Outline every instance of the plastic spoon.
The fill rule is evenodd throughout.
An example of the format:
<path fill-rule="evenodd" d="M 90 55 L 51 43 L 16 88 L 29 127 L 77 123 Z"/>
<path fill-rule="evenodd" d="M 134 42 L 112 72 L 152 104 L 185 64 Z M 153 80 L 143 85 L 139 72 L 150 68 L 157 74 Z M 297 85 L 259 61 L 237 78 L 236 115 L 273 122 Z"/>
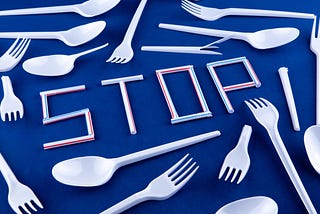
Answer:
<path fill-rule="evenodd" d="M 120 1 L 121 0 L 89 0 L 79 4 L 60 6 L 42 7 L 34 8 L 20 9 L 10 10 L 0 11 L 0 16 L 19 15 L 40 14 L 61 13 L 73 12 L 85 17 L 91 17 L 99 15 L 104 13 L 108 11 L 117 5 Z"/>
<path fill-rule="evenodd" d="M 120 157 L 116 158 L 109 158 L 109 159 L 97 156 L 87 156 L 75 158 L 63 161 L 55 165 L 52 170 L 53 177 L 58 181 L 62 183 L 67 185 L 87 187 L 97 186 L 105 184 L 112 176 L 117 169 L 123 166 L 143 160 L 169 152 L 181 148 L 201 142 L 221 135 L 219 131 L 211 132 L 184 139 L 169 143 L 159 146 L 144 150 Z"/>
<path fill-rule="evenodd" d="M 229 37 L 234 39 L 243 40 L 247 42 L 252 46 L 257 49 L 268 49 L 278 47 L 286 44 L 296 39 L 299 35 L 299 30 L 295 28 L 285 27 L 287 28 L 278 28 L 268 29 L 250 33 L 229 31 L 212 29 L 196 27 L 185 26 L 181 25 L 167 24 L 160 23 L 159 26 L 161 28 L 191 33 L 210 36 L 221 37 Z"/>
<path fill-rule="evenodd" d="M 77 46 L 85 43 L 93 39 L 101 33 L 104 29 L 106 25 L 105 21 L 98 21 L 94 22 L 78 26 L 65 31 L 59 31 L 53 32 L 55 31 L 47 32 L 1 32 L 0 34 L 0 38 L 14 38 L 21 37 L 35 39 L 56 39 L 60 40 L 69 46 Z"/>
<path fill-rule="evenodd" d="M 85 55 L 103 48 L 107 46 L 109 44 L 107 43 L 105 44 L 95 48 L 71 55 L 52 55 L 37 57 L 26 60 L 23 64 L 23 66 L 24 70 L 31 74 L 43 76 L 59 76 L 67 74 L 73 70 L 75 61 L 78 57 Z"/>
<path fill-rule="evenodd" d="M 272 199 L 268 197 L 262 196 L 256 196 L 254 197 L 246 198 L 235 201 L 228 204 L 219 209 L 216 213 L 217 214 L 258 214 L 256 213 L 263 214 L 277 214 L 278 212 L 278 207 L 275 201 Z"/>
<path fill-rule="evenodd" d="M 306 130 L 304 136 L 304 140 L 305 148 L 307 152 L 308 157 L 313 167 L 317 172 L 319 175 L 320 173 L 320 126 L 318 125 L 313 125 Z"/>

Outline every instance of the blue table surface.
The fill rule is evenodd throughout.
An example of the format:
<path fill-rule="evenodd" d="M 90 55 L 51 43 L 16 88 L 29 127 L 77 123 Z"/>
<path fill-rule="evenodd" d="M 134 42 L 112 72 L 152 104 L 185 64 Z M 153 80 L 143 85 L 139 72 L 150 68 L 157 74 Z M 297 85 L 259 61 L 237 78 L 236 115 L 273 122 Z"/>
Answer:
<path fill-rule="evenodd" d="M 0 123 L 0 151 L 20 181 L 32 188 L 45 207 L 37 213 L 63 214 L 76 213 L 98 213 L 145 187 L 148 183 L 167 169 L 188 152 L 201 167 L 187 185 L 171 198 L 163 201 L 147 201 L 129 209 L 124 213 L 213 213 L 227 203 L 243 198 L 260 195 L 271 197 L 279 205 L 279 213 L 306 213 L 305 208 L 287 174 L 264 128 L 258 124 L 243 101 L 255 97 L 264 97 L 276 106 L 280 114 L 279 131 L 295 166 L 316 209 L 320 211 L 320 178 L 309 162 L 303 140 L 305 130 L 315 122 L 315 85 L 316 57 L 308 47 L 313 20 L 301 19 L 253 17 L 226 17 L 211 22 L 198 19 L 181 9 L 179 0 L 152 0 L 148 1 L 133 39 L 134 58 L 128 63 L 123 65 L 106 63 L 107 59 L 122 40 L 139 0 L 123 0 L 115 8 L 97 17 L 86 18 L 76 14 L 56 14 L 0 17 L 1 32 L 18 31 L 45 31 L 64 30 L 79 25 L 100 20 L 106 21 L 107 27 L 96 39 L 77 47 L 69 47 L 57 40 L 32 40 L 23 60 L 43 55 L 56 54 L 73 54 L 109 42 L 109 47 L 78 59 L 72 72 L 61 77 L 45 77 L 32 75 L 24 71 L 21 63 L 11 71 L 2 74 L 10 77 L 16 94 L 24 103 L 25 115 L 21 120 Z M 124 167 L 118 170 L 110 181 L 102 186 L 91 188 L 72 187 L 60 183 L 53 178 L 51 170 L 56 163 L 71 158 L 89 155 L 116 157 L 215 130 L 221 130 L 220 137 Z M 300 36 L 288 45 L 268 50 L 257 50 L 244 41 L 231 40 L 218 45 L 222 56 L 145 52 L 139 51 L 142 45 L 203 45 L 213 42 L 218 38 L 177 32 L 158 28 L 159 22 L 247 32 L 280 27 L 294 27 L 300 30 Z M 172 125 L 170 113 L 156 76 L 155 70 L 192 64 L 213 117 Z M 207 63 L 246 55 L 262 84 L 260 88 L 250 88 L 227 93 L 235 111 L 232 115 L 228 113 L 206 67 Z M 58 115 L 86 108 L 90 108 L 95 134 L 95 141 L 48 150 L 43 149 L 43 143 L 85 135 L 86 129 L 83 117 L 76 118 L 47 125 L 42 125 L 42 108 L 39 92 L 80 85 L 87 86 L 84 91 L 49 97 L 50 115 Z M 251 164 L 245 179 L 239 185 L 218 179 L 220 168 L 226 155 L 237 143 L 242 128 L 245 124 L 252 125 L 253 131 L 249 146 Z M 240 0 L 201 0 L 198 4 L 225 9 L 229 7 L 279 10 L 311 13 L 318 14 L 320 5 L 319 1 L 277 0 L 260 1 Z M 186 115 L 201 111 L 190 81 L 187 76 L 182 73 L 165 77 L 179 115 Z M 144 75 L 144 80 L 128 83 L 127 88 L 137 129 L 137 135 L 130 135 L 119 86 L 101 86 L 100 80 L 139 75 Z M 293 130 L 287 105 L 278 72 L 279 67 L 287 66 L 300 122 L 301 131 L 297 132 Z M 81 0 L 31 1 L 16 0 L 0 2 L 0 10 L 81 3 Z M 216 69 L 224 85 L 240 83 L 249 80 L 244 68 L 239 65 L 231 65 Z M 0 175 L 0 213 L 13 213 L 7 201 L 8 187 Z M 0 39 L 0 49 L 3 54 L 15 39 Z"/>

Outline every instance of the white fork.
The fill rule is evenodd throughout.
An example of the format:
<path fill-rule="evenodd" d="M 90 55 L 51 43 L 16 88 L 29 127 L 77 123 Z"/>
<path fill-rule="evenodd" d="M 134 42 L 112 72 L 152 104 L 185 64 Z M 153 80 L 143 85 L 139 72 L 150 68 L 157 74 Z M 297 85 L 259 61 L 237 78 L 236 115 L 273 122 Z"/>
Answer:
<path fill-rule="evenodd" d="M 318 24 L 318 30 L 316 33 L 317 17 L 315 17 L 314 20 L 311 34 L 310 43 L 310 48 L 312 51 L 316 56 L 316 124 L 320 124 L 320 29 Z"/>
<path fill-rule="evenodd" d="M 189 154 L 187 154 L 179 161 L 165 172 L 150 182 L 148 186 L 143 190 L 136 193 L 115 205 L 99 214 L 115 214 L 120 213 L 137 204 L 147 200 L 163 200 L 167 199 L 172 196 L 182 188 L 191 178 L 195 173 L 198 170 L 199 166 L 195 166 L 196 162 L 190 165 L 191 160 L 193 159 L 191 158 L 182 166 L 178 169 L 178 168 L 185 160 Z M 186 169 L 189 164 L 190 166 Z"/>
<path fill-rule="evenodd" d="M 9 204 L 14 211 L 18 214 L 22 214 L 22 210 L 29 214 L 32 213 L 28 210 L 27 206 L 29 206 L 33 211 L 37 211 L 38 210 L 34 207 L 33 203 L 35 204 L 42 209 L 44 208 L 39 200 L 30 188 L 23 184 L 19 182 L 1 154 L 0 152 L 0 170 L 4 177 L 7 183 L 9 190 L 8 196 L 8 200 Z"/>
<path fill-rule="evenodd" d="M 20 120 L 23 117 L 24 111 L 23 105 L 19 98 L 14 94 L 11 81 L 9 77 L 7 76 L 2 76 L 1 78 L 3 86 L 4 94 L 4 96 L 1 102 L 0 109 L 1 118 L 4 122 L 6 119 L 6 115 L 8 116 L 8 120 L 11 121 L 11 117 L 13 113 L 14 119 L 15 120 L 17 120 L 17 115 L 19 112 Z"/>
<path fill-rule="evenodd" d="M 295 12 L 280 11 L 268 10 L 250 9 L 236 8 L 230 8 L 220 9 L 201 6 L 192 2 L 188 0 L 182 0 L 181 5 L 182 8 L 191 14 L 201 19 L 209 21 L 213 21 L 223 17 L 226 16 L 232 15 L 241 16 L 255 16 L 276 17 L 299 18 L 312 19 L 314 18 L 314 14 L 301 13 Z"/>
<path fill-rule="evenodd" d="M 123 64 L 128 62 L 133 58 L 134 54 L 133 50 L 131 45 L 134 34 L 144 8 L 147 2 L 147 0 L 141 0 L 141 1 L 130 23 L 126 33 L 122 42 L 114 51 L 107 61 L 106 62 L 116 63 L 120 63 Z"/>
<path fill-rule="evenodd" d="M 13 44 L 10 47 L 0 58 L 0 72 L 5 72 L 10 70 L 14 68 L 20 61 L 24 55 L 30 43 L 31 39 L 23 38 L 22 39 L 18 38 L 17 38 Z"/>
<path fill-rule="evenodd" d="M 249 108 L 258 122 L 266 129 L 280 159 L 297 191 L 307 210 L 309 214 L 318 214 L 314 207 L 310 198 L 300 178 L 290 157 L 282 140 L 278 130 L 278 124 L 279 114 L 275 106 L 267 100 L 263 98 L 257 99 L 252 99 L 248 101 L 244 101 Z"/>
<path fill-rule="evenodd" d="M 227 174 L 225 178 L 226 182 L 234 170 L 233 176 L 231 180 L 232 183 L 238 175 L 239 174 L 240 174 L 237 183 L 238 184 L 242 181 L 246 174 L 249 168 L 250 164 L 250 158 L 248 152 L 248 144 L 251 136 L 252 130 L 251 126 L 245 125 L 242 130 L 237 146 L 229 152 L 225 158 L 220 171 L 219 176 L 220 180 L 225 173 L 226 172 Z"/>

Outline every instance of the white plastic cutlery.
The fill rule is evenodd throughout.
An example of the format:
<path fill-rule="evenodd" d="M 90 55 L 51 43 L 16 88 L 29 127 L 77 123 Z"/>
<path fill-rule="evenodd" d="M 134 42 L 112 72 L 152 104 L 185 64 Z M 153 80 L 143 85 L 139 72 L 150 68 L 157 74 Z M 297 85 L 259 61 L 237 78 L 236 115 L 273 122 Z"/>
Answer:
<path fill-rule="evenodd" d="M 242 40 L 247 42 L 255 48 L 260 49 L 268 49 L 278 47 L 286 44 L 296 39 L 299 35 L 299 30 L 295 28 L 288 27 L 284 28 L 277 28 L 262 30 L 254 32 L 249 33 L 245 32 L 240 32 L 221 30 L 204 28 L 187 26 L 182 25 L 168 24 L 160 23 L 158 28 L 161 28 L 183 32 L 192 33 L 202 35 L 220 37 L 228 37 L 234 39 Z"/>
<path fill-rule="evenodd" d="M 309 214 L 318 214 L 298 174 L 292 161 L 282 140 L 278 130 L 278 126 L 279 114 L 275 106 L 267 100 L 263 98 L 257 99 L 251 99 L 245 102 L 253 114 L 256 119 L 267 131 L 275 149 L 280 159 L 294 186 L 306 208 Z"/>
<path fill-rule="evenodd" d="M 114 51 L 112 54 L 106 62 L 117 63 L 124 64 L 128 62 L 133 58 L 134 54 L 131 43 L 136 29 L 141 16 L 145 6 L 147 2 L 147 0 L 141 0 L 141 1 L 130 23 L 122 42 Z"/>
<path fill-rule="evenodd" d="M 13 114 L 14 120 L 17 120 L 19 113 L 20 119 L 22 118 L 24 114 L 24 110 L 23 105 L 20 99 L 14 94 L 12 84 L 10 78 L 7 76 L 2 76 L 1 78 L 4 92 L 4 96 L 1 102 L 0 108 L 1 118 L 4 121 L 6 121 L 6 116 L 10 122 Z"/>
<path fill-rule="evenodd" d="M 92 49 L 81 52 L 76 54 L 68 55 L 54 55 L 42 56 L 29 59 L 25 61 L 24 60 L 23 66 L 24 70 L 31 74 L 43 76 L 59 76 L 67 74 L 72 71 L 76 59 L 82 56 L 106 47 L 108 43 L 105 44 L 100 46 Z"/>
<path fill-rule="evenodd" d="M 198 143 L 221 135 L 219 131 L 211 132 L 180 140 L 155 147 L 130 154 L 121 157 L 115 158 L 105 158 L 97 156 L 87 156 L 75 158 L 63 161 L 55 165 L 52 170 L 53 177 L 58 181 L 62 183 L 67 185 L 89 187 L 97 186 L 102 185 L 109 181 L 109 180 L 117 169 L 123 166 L 147 159 L 153 157 Z"/>
<path fill-rule="evenodd" d="M 0 58 L 0 72 L 4 72 L 12 70 L 20 61 L 24 55 L 26 51 L 27 50 L 31 40 L 30 39 L 22 38 L 23 39 L 17 38 L 13 44 L 10 47 Z"/>
<path fill-rule="evenodd" d="M 231 15 L 238 16 L 254 16 L 275 17 L 298 18 L 308 19 L 312 19 L 314 18 L 314 14 L 294 12 L 281 11 L 269 10 L 249 9 L 241 8 L 227 8 L 223 9 L 213 8 L 201 6 L 192 2 L 188 0 L 182 0 L 181 5 L 182 8 L 191 14 L 201 19 L 209 21 L 213 21 L 223 17 Z"/>
<path fill-rule="evenodd" d="M 66 45 L 71 46 L 77 46 L 85 43 L 93 39 L 101 33 L 104 29 L 106 25 L 107 24 L 103 21 L 98 21 L 86 24 L 75 27 L 68 30 L 62 31 L 39 32 L 0 32 L 0 38 L 14 38 L 21 37 L 33 39 L 57 39 L 65 43 Z"/>
<path fill-rule="evenodd" d="M 220 171 L 219 175 L 219 179 L 221 179 L 224 174 L 227 173 L 225 179 L 226 182 L 232 174 L 233 172 L 233 175 L 230 181 L 232 183 L 238 176 L 237 184 L 239 184 L 244 178 L 249 168 L 250 164 L 250 158 L 248 152 L 248 146 L 250 139 L 252 131 L 252 127 L 248 125 L 245 125 L 242 130 L 238 143 L 235 148 L 234 148 L 229 152 L 225 158 Z"/>
<path fill-rule="evenodd" d="M 99 214 L 115 214 L 120 213 L 142 202 L 149 200 L 163 200 L 167 199 L 172 196 L 180 190 L 192 177 L 196 172 L 200 166 L 196 166 L 196 161 L 191 164 L 192 158 L 190 158 L 187 162 L 182 165 L 188 156 L 188 154 L 178 162 L 162 174 L 149 183 L 149 185 L 144 189 L 134 194 L 113 206 Z"/>
<path fill-rule="evenodd" d="M 19 15 L 40 14 L 62 13 L 66 13 L 71 12 L 77 13 L 82 16 L 87 17 L 91 17 L 99 15 L 104 13 L 110 10 L 117 5 L 120 1 L 121 0 L 89 0 L 80 4 L 68 5 L 60 6 L 40 7 L 36 8 L 20 9 L 10 10 L 0 11 L 0 16 Z"/>
<path fill-rule="evenodd" d="M 18 180 L 8 165 L 1 153 L 0 154 L 0 170 L 9 188 L 8 199 L 9 204 L 14 211 L 18 214 L 22 214 L 22 210 L 27 213 L 31 213 L 27 207 L 27 206 L 31 208 L 33 211 L 37 211 L 37 210 L 33 204 L 34 204 L 43 209 L 43 207 L 41 203 L 37 197 L 31 189 L 25 185 L 19 182 Z"/>
<path fill-rule="evenodd" d="M 213 55 L 222 55 L 221 53 L 213 51 L 211 50 L 218 48 L 217 46 L 213 46 L 213 42 L 209 44 L 204 46 L 142 46 L 141 49 L 143 51 L 163 52 L 180 53 L 202 54 Z"/>

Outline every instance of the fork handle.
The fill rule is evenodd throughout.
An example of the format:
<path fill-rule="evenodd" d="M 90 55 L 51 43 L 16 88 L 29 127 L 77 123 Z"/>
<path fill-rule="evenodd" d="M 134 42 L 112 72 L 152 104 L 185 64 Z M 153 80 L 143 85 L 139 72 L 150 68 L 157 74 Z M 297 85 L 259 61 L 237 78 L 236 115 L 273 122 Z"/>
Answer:
<path fill-rule="evenodd" d="M 12 84 L 10 78 L 7 76 L 2 76 L 1 79 L 3 87 L 4 93 L 5 98 L 7 96 L 15 95 L 14 94 Z"/>
<path fill-rule="evenodd" d="M 224 10 L 225 14 L 230 15 L 250 16 L 256 16 L 275 17 L 295 18 L 311 19 L 314 19 L 314 14 L 305 13 L 293 12 L 282 11 L 268 10 L 254 9 L 234 8 L 227 8 Z"/>
<path fill-rule="evenodd" d="M 5 160 L 1 153 L 0 154 L 0 170 L 8 186 L 11 186 L 14 182 L 18 182 L 17 178 L 16 177 Z"/>
<path fill-rule="evenodd" d="M 22 15 L 44 14 L 59 13 L 74 12 L 78 13 L 77 8 L 78 5 L 66 5 L 64 6 L 58 6 L 42 7 L 32 8 L 20 9 L 6 10 L 0 11 L 0 16 Z"/>
<path fill-rule="evenodd" d="M 124 41 L 131 43 L 135 31 L 141 16 L 145 6 L 147 2 L 147 0 L 141 0 L 141 1 L 131 21 L 124 37 Z"/>
<path fill-rule="evenodd" d="M 99 214 L 117 214 L 122 212 L 144 201 L 148 200 L 146 189 L 143 190 L 138 192 L 132 195 L 116 204 L 104 211 Z"/>
<path fill-rule="evenodd" d="M 278 130 L 277 127 L 274 127 L 273 130 L 267 130 L 269 135 L 278 155 L 280 158 L 294 186 L 305 206 L 309 214 L 317 214 L 317 212 L 314 207 L 310 198 L 299 176 L 289 155 L 282 140 Z"/>

